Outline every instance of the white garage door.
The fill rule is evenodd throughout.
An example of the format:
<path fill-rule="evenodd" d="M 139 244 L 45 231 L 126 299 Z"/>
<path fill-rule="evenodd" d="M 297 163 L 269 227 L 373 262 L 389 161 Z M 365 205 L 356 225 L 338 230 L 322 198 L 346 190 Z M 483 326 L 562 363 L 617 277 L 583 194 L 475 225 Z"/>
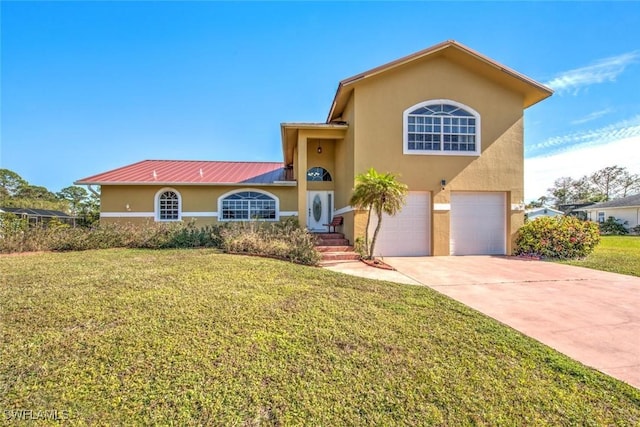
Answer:
<path fill-rule="evenodd" d="M 382 225 L 374 250 L 376 256 L 424 256 L 430 254 L 430 214 L 431 206 L 429 192 L 409 192 L 404 206 L 401 211 L 391 218 L 384 213 Z M 368 235 L 372 238 L 376 223 L 376 217 L 373 213 Z"/>
<path fill-rule="evenodd" d="M 486 255 L 495 254 L 504 255 L 506 251 L 506 193 L 494 193 L 451 192 L 450 228 L 450 255 Z"/>

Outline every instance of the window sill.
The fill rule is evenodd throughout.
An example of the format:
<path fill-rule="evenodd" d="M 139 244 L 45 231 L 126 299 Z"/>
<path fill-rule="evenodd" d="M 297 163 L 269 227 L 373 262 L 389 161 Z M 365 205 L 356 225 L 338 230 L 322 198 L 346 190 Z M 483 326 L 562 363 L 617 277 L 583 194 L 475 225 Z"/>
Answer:
<path fill-rule="evenodd" d="M 430 151 L 406 150 L 406 149 L 402 151 L 404 155 L 420 155 L 425 156 L 423 155 L 436 156 L 474 156 L 476 157 L 482 154 L 478 152 L 464 151 Z"/>

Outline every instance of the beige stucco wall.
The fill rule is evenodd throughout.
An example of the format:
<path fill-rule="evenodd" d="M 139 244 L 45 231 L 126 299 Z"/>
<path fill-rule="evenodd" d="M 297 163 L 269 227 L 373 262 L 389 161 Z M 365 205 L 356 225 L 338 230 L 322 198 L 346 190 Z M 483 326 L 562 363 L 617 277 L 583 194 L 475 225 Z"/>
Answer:
<path fill-rule="evenodd" d="M 279 212 L 297 212 L 297 198 L 296 187 L 260 186 L 239 187 L 235 186 L 190 186 L 186 185 L 170 186 L 114 186 L 102 185 L 101 190 L 101 212 L 106 214 L 121 213 L 132 215 L 146 213 L 153 215 L 155 211 L 154 205 L 156 194 L 162 189 L 173 189 L 179 192 L 182 200 L 182 220 L 188 220 L 195 217 L 198 225 L 211 224 L 217 222 L 216 218 L 209 216 L 192 217 L 183 213 L 204 213 L 218 212 L 218 198 L 231 191 L 238 190 L 257 190 L 269 193 L 277 197 L 279 201 Z M 153 221 L 153 217 L 149 218 L 129 217 L 116 218 L 112 217 L 103 217 L 100 221 L 109 222 L 120 222 L 143 223 L 149 220 Z"/>
<path fill-rule="evenodd" d="M 328 171 L 332 177 L 332 181 L 325 182 L 307 181 L 307 190 L 334 190 L 336 176 L 335 169 L 335 140 L 329 139 L 308 139 L 307 166 L 307 170 L 313 167 L 322 167 Z M 322 147 L 322 153 L 317 152 L 318 146 Z M 301 175 L 301 178 L 306 179 L 306 173 Z"/>
<path fill-rule="evenodd" d="M 523 96 L 482 77 L 443 58 L 434 58 L 396 69 L 358 83 L 355 87 L 354 105 L 355 115 L 349 126 L 355 137 L 354 165 L 356 174 L 373 167 L 380 172 L 391 172 L 399 174 L 399 180 L 407 184 L 411 191 L 431 191 L 433 203 L 444 204 L 450 203 L 450 191 L 502 191 L 507 193 L 507 252 L 511 252 L 515 233 L 523 222 L 523 211 L 511 212 L 511 204 L 518 204 L 523 198 Z M 466 105 L 477 111 L 481 117 L 481 156 L 403 155 L 403 112 L 408 108 L 421 102 L 435 99 L 449 99 Z M 434 211 L 432 221 L 432 254 L 437 255 L 449 255 L 449 211 Z M 448 183 L 443 192 L 440 182 L 443 178 Z"/>
<path fill-rule="evenodd" d="M 336 140 L 335 153 L 335 168 L 336 172 L 334 180 L 335 182 L 335 209 L 339 209 L 348 208 L 350 199 L 354 185 L 355 173 L 354 169 L 355 137 L 355 126 L 354 97 L 352 96 L 347 105 L 342 115 L 342 119 L 348 123 L 349 127 L 346 132 L 344 139 Z M 347 239 L 353 244 L 356 235 L 353 214 L 342 214 L 344 221 L 343 231 Z"/>

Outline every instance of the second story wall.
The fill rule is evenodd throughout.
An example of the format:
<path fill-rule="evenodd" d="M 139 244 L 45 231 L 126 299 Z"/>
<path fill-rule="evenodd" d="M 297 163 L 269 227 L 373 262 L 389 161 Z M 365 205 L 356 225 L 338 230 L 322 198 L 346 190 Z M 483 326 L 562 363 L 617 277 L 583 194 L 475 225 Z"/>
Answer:
<path fill-rule="evenodd" d="M 352 96 L 347 105 L 342 115 L 342 119 L 347 122 L 349 126 L 346 132 L 344 139 L 336 141 L 335 154 L 335 167 L 336 171 L 335 186 L 335 206 L 337 210 L 348 206 L 354 184 L 355 175 L 354 172 L 354 156 L 355 150 L 354 146 L 355 130 L 354 97 Z"/>
<path fill-rule="evenodd" d="M 459 65 L 443 57 L 435 57 L 392 70 L 358 83 L 355 87 L 355 110 L 354 119 L 350 129 L 355 135 L 354 165 L 356 174 L 374 166 L 379 172 L 392 172 L 400 174 L 400 180 L 409 185 L 411 190 L 431 191 L 435 194 L 441 191 L 440 180 L 445 179 L 448 184 L 447 190 L 484 191 L 511 191 L 514 198 L 522 197 L 523 175 L 523 95 L 507 89 L 498 83 L 476 74 L 473 70 Z M 447 99 L 468 106 L 481 115 L 481 155 L 424 155 L 403 153 L 403 112 L 418 103 L 438 99 Z"/>

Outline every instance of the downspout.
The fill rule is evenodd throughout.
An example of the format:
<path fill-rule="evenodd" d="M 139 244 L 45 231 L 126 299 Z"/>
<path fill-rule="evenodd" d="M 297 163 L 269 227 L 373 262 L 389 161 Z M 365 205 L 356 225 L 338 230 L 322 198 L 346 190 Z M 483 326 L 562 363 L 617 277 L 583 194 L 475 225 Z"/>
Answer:
<path fill-rule="evenodd" d="M 100 194 L 93 188 L 91 184 L 88 184 L 87 186 L 89 191 L 95 196 L 95 197 L 100 198 Z"/>

